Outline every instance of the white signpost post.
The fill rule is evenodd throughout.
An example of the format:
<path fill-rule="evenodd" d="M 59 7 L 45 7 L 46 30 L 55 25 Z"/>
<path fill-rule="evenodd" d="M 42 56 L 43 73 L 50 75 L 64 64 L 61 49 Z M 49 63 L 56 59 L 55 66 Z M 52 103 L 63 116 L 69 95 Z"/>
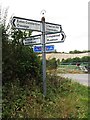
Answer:
<path fill-rule="evenodd" d="M 17 17 L 13 17 L 12 21 L 12 25 L 13 29 L 29 30 L 41 32 L 42 34 L 40 35 L 32 36 L 29 38 L 24 39 L 23 43 L 25 44 L 23 45 L 34 45 L 41 44 L 42 46 L 42 61 L 43 67 L 42 65 L 43 69 L 43 93 L 45 97 L 46 95 L 46 51 L 45 53 L 46 49 L 52 50 L 51 49 L 53 50 L 54 48 L 55 47 L 51 46 L 46 47 L 46 44 L 55 43 L 57 43 L 64 42 L 64 41 L 66 37 L 65 33 L 62 30 L 62 26 L 58 24 L 51 23 L 45 22 L 45 17 L 42 17 L 41 21 L 34 20 L 23 18 Z"/>

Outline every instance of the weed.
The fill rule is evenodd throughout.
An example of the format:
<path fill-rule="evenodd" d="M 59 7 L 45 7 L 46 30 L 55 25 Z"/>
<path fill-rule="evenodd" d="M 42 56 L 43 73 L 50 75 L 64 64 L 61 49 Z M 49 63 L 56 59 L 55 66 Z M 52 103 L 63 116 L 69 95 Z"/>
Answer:
<path fill-rule="evenodd" d="M 70 118 L 73 120 L 74 118 L 78 119 L 79 118 L 88 118 L 88 87 L 86 87 L 77 83 L 71 81 L 71 80 L 56 76 L 55 74 L 53 75 L 48 74 L 47 77 L 47 93 L 46 97 L 44 97 L 41 91 L 42 88 L 41 88 L 35 84 L 28 85 L 25 87 L 21 87 L 18 82 L 14 84 L 11 83 L 11 84 L 3 86 L 3 118 L 43 118 Z"/>

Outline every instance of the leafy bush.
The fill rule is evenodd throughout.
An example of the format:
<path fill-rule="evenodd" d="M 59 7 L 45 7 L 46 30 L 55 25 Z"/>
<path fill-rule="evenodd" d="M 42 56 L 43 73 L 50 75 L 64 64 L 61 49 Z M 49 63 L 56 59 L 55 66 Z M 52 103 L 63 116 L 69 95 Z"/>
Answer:
<path fill-rule="evenodd" d="M 87 118 L 88 116 L 88 111 L 87 113 L 88 107 L 88 88 L 78 83 L 74 83 L 74 82 L 66 78 L 60 77 L 55 74 L 51 75 L 49 74 L 47 77 L 47 94 L 44 98 L 40 90 L 40 87 L 33 85 L 31 86 L 31 90 L 29 85 L 28 83 L 27 87 L 21 88 L 23 87 L 19 86 L 19 81 L 17 80 L 18 81 L 14 84 L 10 83 L 3 87 L 3 95 L 4 93 L 3 100 L 4 98 L 3 107 L 3 115 L 2 117 L 6 119 L 10 119 L 10 118 L 14 119 L 14 118 L 18 119 L 22 118 L 23 119 L 27 119 L 32 118 L 30 119 L 39 118 L 37 119 L 44 118 L 64 118 L 68 119 L 71 118 L 71 120 L 81 118 Z"/>
<path fill-rule="evenodd" d="M 7 31 L 3 26 L 2 29 L 2 61 L 3 65 L 2 63 L 3 80 L 3 84 L 7 83 L 5 82 L 11 81 L 11 82 L 17 79 L 19 79 L 22 85 L 27 84 L 29 83 L 27 82 L 33 79 L 34 79 L 39 83 L 38 81 L 42 80 L 41 79 L 41 62 L 39 58 L 36 54 L 37 53 L 34 53 L 31 47 L 26 46 L 22 45 L 19 41 L 23 36 L 24 33 L 25 35 L 25 33 L 18 31 L 13 31 L 16 33 L 13 33 L 13 39 L 11 42 L 10 39 L 8 37 Z"/>
<path fill-rule="evenodd" d="M 21 81 L 22 84 L 24 84 L 28 81 L 27 80 L 33 79 L 31 78 L 36 78 L 37 80 L 40 79 L 41 75 L 41 63 L 39 57 L 33 52 L 32 48 L 20 45 L 14 46 L 12 45 L 14 44 L 11 44 L 7 45 L 7 48 L 5 48 L 5 52 L 3 54 L 3 83 L 4 83 L 11 80 L 11 81 L 17 78 Z"/>
<path fill-rule="evenodd" d="M 58 64 L 57 60 L 55 59 L 57 58 L 53 58 L 51 59 L 46 61 L 47 65 L 47 68 L 50 69 L 56 69 Z"/>
<path fill-rule="evenodd" d="M 66 63 L 70 64 L 70 63 L 74 65 L 75 64 L 77 63 L 88 62 L 90 61 L 90 56 L 85 56 L 81 58 L 77 57 L 73 58 L 69 58 L 65 60 L 66 59 L 62 59 L 61 64 Z"/>

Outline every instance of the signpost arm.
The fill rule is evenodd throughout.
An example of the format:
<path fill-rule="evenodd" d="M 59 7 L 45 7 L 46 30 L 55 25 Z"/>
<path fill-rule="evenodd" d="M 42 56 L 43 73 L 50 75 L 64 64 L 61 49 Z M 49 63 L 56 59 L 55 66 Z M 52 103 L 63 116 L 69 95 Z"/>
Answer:
<path fill-rule="evenodd" d="M 41 20 L 42 22 L 42 62 L 43 76 L 43 95 L 46 96 L 46 59 L 45 46 L 45 18 L 43 16 Z"/>

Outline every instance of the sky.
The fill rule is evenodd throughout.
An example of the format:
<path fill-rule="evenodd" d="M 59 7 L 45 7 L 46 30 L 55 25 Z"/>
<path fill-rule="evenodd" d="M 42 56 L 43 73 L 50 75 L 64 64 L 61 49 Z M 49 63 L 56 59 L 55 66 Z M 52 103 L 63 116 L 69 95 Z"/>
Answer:
<path fill-rule="evenodd" d="M 8 17 L 9 19 L 12 15 L 14 16 L 21 17 L 29 19 L 39 20 L 40 21 L 42 16 L 41 11 L 44 10 L 46 11 L 45 16 L 45 21 L 48 22 L 49 22 L 62 25 L 62 28 L 66 35 L 66 39 L 65 39 L 64 43 L 55 43 L 55 49 L 59 52 L 67 52 L 75 50 L 79 50 L 83 51 L 84 50 L 88 50 L 88 2 L 90 1 L 86 0 L 0 0 L 0 4 L 2 8 L 9 7 L 8 12 Z"/>

